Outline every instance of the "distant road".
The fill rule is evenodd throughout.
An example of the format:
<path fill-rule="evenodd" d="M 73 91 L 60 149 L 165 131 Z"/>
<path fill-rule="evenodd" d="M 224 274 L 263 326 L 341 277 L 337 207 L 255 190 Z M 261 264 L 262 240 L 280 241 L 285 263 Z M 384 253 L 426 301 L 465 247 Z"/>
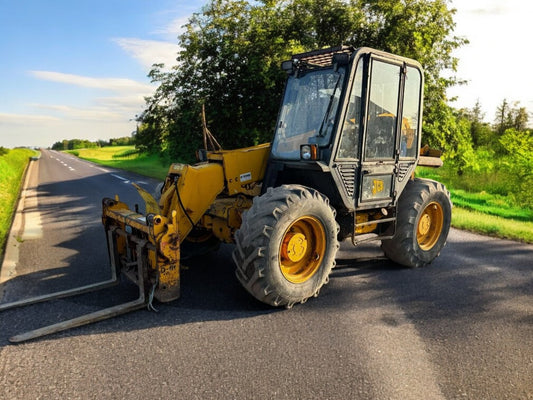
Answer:
<path fill-rule="evenodd" d="M 127 284 L 100 292 L 4 312 L 0 315 L 0 399 L 72 398 L 77 399 L 397 399 L 533 399 L 533 246 L 476 235 L 452 229 L 447 247 L 432 265 L 423 269 L 400 269 L 383 257 L 378 245 L 367 245 L 356 249 L 344 242 L 329 284 L 322 289 L 320 296 L 290 310 L 273 309 L 255 301 L 239 285 L 234 275 L 230 244 L 211 257 L 185 262 L 182 278 L 182 298 L 169 304 L 156 305 L 160 312 L 138 311 L 124 316 L 19 345 L 8 345 L 9 336 L 134 298 L 135 288 Z M 8 281 L 0 283 L 4 302 L 102 280 L 108 277 L 107 249 L 100 219 L 101 198 L 117 195 L 129 204 L 143 203 L 130 183 L 135 181 L 151 191 L 158 182 L 133 174 L 101 167 L 59 152 L 43 151 L 41 159 L 33 164 L 24 200 L 24 219 L 17 256 Z"/>

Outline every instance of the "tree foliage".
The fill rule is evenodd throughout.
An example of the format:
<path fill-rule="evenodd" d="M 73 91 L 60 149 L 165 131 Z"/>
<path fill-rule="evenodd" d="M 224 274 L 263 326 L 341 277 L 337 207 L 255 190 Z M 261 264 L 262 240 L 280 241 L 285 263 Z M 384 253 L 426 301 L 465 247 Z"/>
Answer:
<path fill-rule="evenodd" d="M 454 121 L 443 121 L 440 114 L 446 103 L 446 88 L 456 83 L 455 78 L 442 78 L 444 70 L 455 70 L 457 61 L 452 55 L 453 50 L 465 43 L 464 39 L 452 36 L 454 10 L 449 9 L 446 0 L 267 0 L 257 1 L 235 0 L 211 0 L 201 11 L 190 18 L 178 40 L 181 49 L 177 57 L 177 64 L 170 71 L 156 64 L 148 76 L 159 85 L 153 96 L 147 99 L 147 108 L 139 119 L 141 123 L 136 140 L 139 147 L 151 151 L 168 151 L 172 157 L 187 158 L 201 143 L 200 109 L 204 103 L 209 127 L 225 148 L 240 147 L 270 140 L 276 118 L 285 77 L 279 67 L 280 63 L 294 53 L 343 44 L 356 47 L 369 46 L 416 59 L 425 67 L 425 114 L 427 138 L 430 143 L 448 143 L 452 133 L 443 134 L 435 127 L 445 125 L 446 131 L 450 131 Z"/>
<path fill-rule="evenodd" d="M 74 139 L 58 141 L 51 146 L 52 150 L 56 150 L 60 151 L 65 150 L 71 150 L 87 148 L 92 148 L 110 146 L 123 146 L 130 145 L 134 144 L 134 139 L 131 137 L 123 137 L 119 138 L 113 138 L 108 141 L 103 140 L 99 140 L 95 142 L 89 140 L 81 139 Z"/>
<path fill-rule="evenodd" d="M 514 191 L 518 201 L 524 206 L 533 209 L 533 192 L 531 188 L 533 185 L 533 136 L 532 132 L 528 130 L 522 131 L 512 128 L 506 130 L 499 140 L 506 152 L 505 159 L 506 168 L 510 171 L 513 178 L 513 184 L 516 190 Z"/>
<path fill-rule="evenodd" d="M 511 105 L 505 98 L 497 108 L 495 118 L 494 128 L 499 135 L 503 135 L 508 129 L 514 129 L 520 131 L 525 130 L 527 127 L 529 116 L 525 107 L 519 107 L 519 103 L 515 102 Z"/>

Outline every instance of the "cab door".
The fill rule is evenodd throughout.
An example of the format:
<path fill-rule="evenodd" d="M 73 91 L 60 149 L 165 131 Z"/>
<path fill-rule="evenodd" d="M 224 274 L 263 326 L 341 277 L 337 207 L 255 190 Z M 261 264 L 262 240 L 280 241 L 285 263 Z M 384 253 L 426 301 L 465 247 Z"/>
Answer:
<path fill-rule="evenodd" d="M 405 69 L 402 63 L 376 57 L 370 57 L 365 110 L 365 118 L 363 130 L 363 139 L 358 196 L 357 200 L 359 209 L 372 208 L 391 205 L 395 199 L 395 173 L 400 153 L 399 146 L 398 131 L 400 127 L 398 116 L 401 115 L 401 106 L 403 73 Z"/>

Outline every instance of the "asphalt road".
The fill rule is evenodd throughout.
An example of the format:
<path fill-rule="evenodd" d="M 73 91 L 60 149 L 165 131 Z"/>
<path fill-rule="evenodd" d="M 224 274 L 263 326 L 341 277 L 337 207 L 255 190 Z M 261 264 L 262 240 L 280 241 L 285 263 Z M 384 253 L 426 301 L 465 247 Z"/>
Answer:
<path fill-rule="evenodd" d="M 254 300 L 241 287 L 234 276 L 230 245 L 223 246 L 218 253 L 203 259 L 190 260 L 182 272 L 182 298 L 169 304 L 158 304 L 159 313 L 144 310 L 18 345 L 10 345 L 7 337 L 135 298 L 136 288 L 125 283 L 103 291 L 2 312 L 0 319 L 0 399 L 399 399 L 533 399 L 533 246 L 485 237 L 452 229 L 447 246 L 435 263 L 424 269 L 401 269 L 382 257 L 378 244 L 355 248 L 343 242 L 330 283 L 322 289 L 320 296 L 290 310 L 270 308 Z M 0 286 L 2 302 L 108 279 L 108 266 L 105 239 L 100 222 L 100 198 L 117 194 L 127 203 L 142 202 L 131 185 L 132 180 L 151 190 L 156 181 L 93 165 L 61 153 L 44 151 L 41 160 L 32 164 L 20 214 L 24 222 L 15 232 L 20 241 L 10 241 L 10 259 L 4 264 Z"/>

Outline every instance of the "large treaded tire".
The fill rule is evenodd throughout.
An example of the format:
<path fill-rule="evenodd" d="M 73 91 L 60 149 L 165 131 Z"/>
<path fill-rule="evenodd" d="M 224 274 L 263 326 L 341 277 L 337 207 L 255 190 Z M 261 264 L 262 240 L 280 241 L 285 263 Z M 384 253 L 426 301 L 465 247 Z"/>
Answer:
<path fill-rule="evenodd" d="M 201 257 L 216 252 L 220 247 L 221 241 L 209 231 L 205 231 L 198 228 L 193 228 L 193 229 L 182 242 L 180 245 L 181 259 L 184 260 L 196 257 Z"/>
<path fill-rule="evenodd" d="M 396 233 L 392 239 L 382 241 L 382 249 L 387 257 L 397 263 L 409 267 L 422 267 L 432 262 L 440 253 L 446 242 L 451 222 L 451 214 L 452 204 L 450 200 L 449 193 L 443 184 L 431 180 L 418 178 L 409 182 L 399 200 Z"/>
<path fill-rule="evenodd" d="M 236 264 L 236 276 L 246 290 L 257 299 L 270 305 L 291 307 L 296 303 L 302 303 L 312 296 L 316 296 L 323 285 L 328 282 L 330 273 L 335 264 L 335 256 L 339 247 L 337 237 L 338 225 L 335 219 L 335 210 L 330 206 L 327 198 L 315 190 L 297 185 L 284 185 L 276 188 L 269 188 L 266 193 L 254 199 L 252 207 L 244 213 L 242 225 L 235 235 L 236 247 L 233 254 L 233 258 Z"/>

